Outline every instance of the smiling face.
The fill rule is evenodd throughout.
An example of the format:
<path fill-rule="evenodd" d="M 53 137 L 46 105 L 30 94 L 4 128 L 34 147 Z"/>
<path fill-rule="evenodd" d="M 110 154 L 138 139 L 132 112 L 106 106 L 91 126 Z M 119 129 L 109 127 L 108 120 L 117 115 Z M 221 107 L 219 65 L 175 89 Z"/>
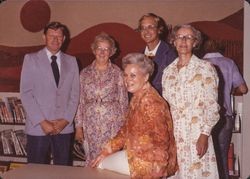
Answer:
<path fill-rule="evenodd" d="M 155 47 L 159 42 L 159 35 L 160 31 L 157 26 L 157 22 L 155 21 L 153 17 L 144 17 L 144 18 L 141 22 L 140 26 L 140 30 L 141 38 L 146 42 L 148 46 L 153 46 Z"/>
<path fill-rule="evenodd" d="M 109 42 L 105 40 L 106 41 L 99 41 L 97 42 L 95 47 L 93 51 L 94 54 L 98 63 L 107 63 L 109 61 L 109 57 L 113 54 L 112 53 L 111 47 Z"/>
<path fill-rule="evenodd" d="M 124 70 L 124 79 L 125 85 L 127 89 L 130 93 L 137 93 L 141 91 L 139 90 L 142 90 L 144 86 L 147 82 L 149 77 L 149 75 L 144 72 L 140 69 L 139 65 L 135 64 L 127 64 Z"/>
<path fill-rule="evenodd" d="M 175 41 L 174 39 L 174 44 L 179 55 L 191 55 L 192 53 L 192 49 L 196 46 L 197 42 L 196 37 L 195 39 L 194 32 L 189 28 L 181 28 L 176 32 Z"/>
<path fill-rule="evenodd" d="M 45 42 L 47 48 L 52 54 L 56 54 L 60 49 L 62 45 L 65 38 L 61 29 L 60 28 L 56 30 L 50 29 L 47 30 L 46 34 L 43 35 L 43 38 Z"/>

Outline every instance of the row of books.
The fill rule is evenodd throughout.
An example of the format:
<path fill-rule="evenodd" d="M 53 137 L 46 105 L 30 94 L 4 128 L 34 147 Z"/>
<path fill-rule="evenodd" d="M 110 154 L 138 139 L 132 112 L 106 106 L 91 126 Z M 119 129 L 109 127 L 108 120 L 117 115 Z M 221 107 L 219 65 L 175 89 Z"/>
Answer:
<path fill-rule="evenodd" d="M 16 97 L 3 97 L 5 98 L 0 98 L 0 123 L 15 124 L 24 124 L 25 122 L 25 111 L 21 102 L 20 98 Z"/>
<path fill-rule="evenodd" d="M 0 132 L 0 144 L 1 142 L 0 152 L 2 155 L 19 156 L 27 156 L 26 148 L 27 140 L 24 130 L 20 129 L 20 130 L 7 129 Z M 75 141 L 73 147 L 73 152 L 74 158 L 78 159 L 79 160 L 85 160 L 85 151 L 84 153 L 83 145 Z"/>
<path fill-rule="evenodd" d="M 18 156 L 27 156 L 26 149 L 26 147 L 27 139 L 23 129 L 17 130 L 8 129 L 0 132 L 0 137 L 1 149 L 0 147 L 1 154 L 5 155 Z"/>

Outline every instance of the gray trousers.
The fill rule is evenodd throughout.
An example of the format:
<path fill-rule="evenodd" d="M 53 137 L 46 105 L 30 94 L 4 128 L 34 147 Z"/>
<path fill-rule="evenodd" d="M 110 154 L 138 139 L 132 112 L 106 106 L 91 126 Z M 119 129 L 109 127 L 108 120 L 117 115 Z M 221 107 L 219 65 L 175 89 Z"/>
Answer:
<path fill-rule="evenodd" d="M 212 133 L 214 145 L 217 161 L 220 178 L 221 179 L 229 179 L 228 162 L 228 152 L 231 140 L 235 117 L 233 116 L 223 116 L 216 125 L 213 130 Z"/>

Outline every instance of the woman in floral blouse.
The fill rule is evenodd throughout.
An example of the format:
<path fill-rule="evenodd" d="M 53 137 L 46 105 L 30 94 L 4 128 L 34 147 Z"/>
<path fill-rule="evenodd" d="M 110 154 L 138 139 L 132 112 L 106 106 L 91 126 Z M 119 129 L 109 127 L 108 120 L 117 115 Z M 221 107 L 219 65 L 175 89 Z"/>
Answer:
<path fill-rule="evenodd" d="M 208 62 L 197 58 L 192 52 L 195 47 L 199 46 L 201 39 L 201 33 L 189 25 L 178 25 L 173 30 L 171 37 L 171 41 L 174 45 L 178 53 L 178 57 L 164 71 L 162 80 L 163 92 L 163 96 L 169 103 L 174 125 L 174 131 L 177 148 L 177 155 L 179 166 L 179 170 L 173 178 L 180 179 L 199 179 L 203 178 L 212 179 L 219 179 L 213 143 L 212 138 L 210 134 L 212 129 L 219 119 L 219 107 L 217 103 L 218 91 L 218 79 L 217 74 L 213 66 Z"/>
<path fill-rule="evenodd" d="M 151 85 L 148 81 L 153 72 L 154 66 L 154 62 L 141 53 L 132 53 L 124 57 L 122 63 L 124 71 L 124 79 L 127 90 L 133 94 L 130 104 L 126 122 L 118 133 L 116 137 L 109 141 L 100 154 L 97 159 L 93 161 L 92 166 L 96 166 L 108 155 L 122 149 L 126 150 L 128 165 L 129 163 L 130 176 L 133 178 L 159 178 L 163 176 L 168 176 L 173 175 L 178 168 L 176 154 L 176 148 L 173 133 L 173 125 L 169 109 L 167 104 L 165 101 Z M 117 165 L 119 165 L 119 161 L 117 161 Z"/>
<path fill-rule="evenodd" d="M 76 130 L 75 139 L 81 142 L 86 141 L 88 148 L 86 151 L 86 165 L 100 153 L 103 146 L 105 144 L 116 135 L 118 131 L 123 124 L 125 119 L 124 115 L 127 110 L 128 104 L 128 95 L 124 84 L 122 71 L 114 64 L 112 64 L 109 58 L 115 53 L 116 49 L 114 41 L 110 36 L 104 33 L 101 33 L 95 37 L 95 39 L 91 47 L 95 57 L 95 59 L 92 64 L 83 69 L 80 74 L 80 102 L 75 120 Z"/>

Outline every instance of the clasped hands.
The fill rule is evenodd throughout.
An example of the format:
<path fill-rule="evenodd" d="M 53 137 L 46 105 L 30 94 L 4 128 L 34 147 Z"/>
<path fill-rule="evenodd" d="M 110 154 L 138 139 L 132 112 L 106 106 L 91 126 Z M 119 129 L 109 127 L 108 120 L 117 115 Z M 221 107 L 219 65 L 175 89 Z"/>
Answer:
<path fill-rule="evenodd" d="M 40 125 L 42 129 L 46 135 L 56 135 L 60 133 L 69 123 L 67 120 L 63 119 L 59 119 L 51 120 L 51 121 L 44 119 L 46 120 L 43 120 L 40 124 Z"/>

